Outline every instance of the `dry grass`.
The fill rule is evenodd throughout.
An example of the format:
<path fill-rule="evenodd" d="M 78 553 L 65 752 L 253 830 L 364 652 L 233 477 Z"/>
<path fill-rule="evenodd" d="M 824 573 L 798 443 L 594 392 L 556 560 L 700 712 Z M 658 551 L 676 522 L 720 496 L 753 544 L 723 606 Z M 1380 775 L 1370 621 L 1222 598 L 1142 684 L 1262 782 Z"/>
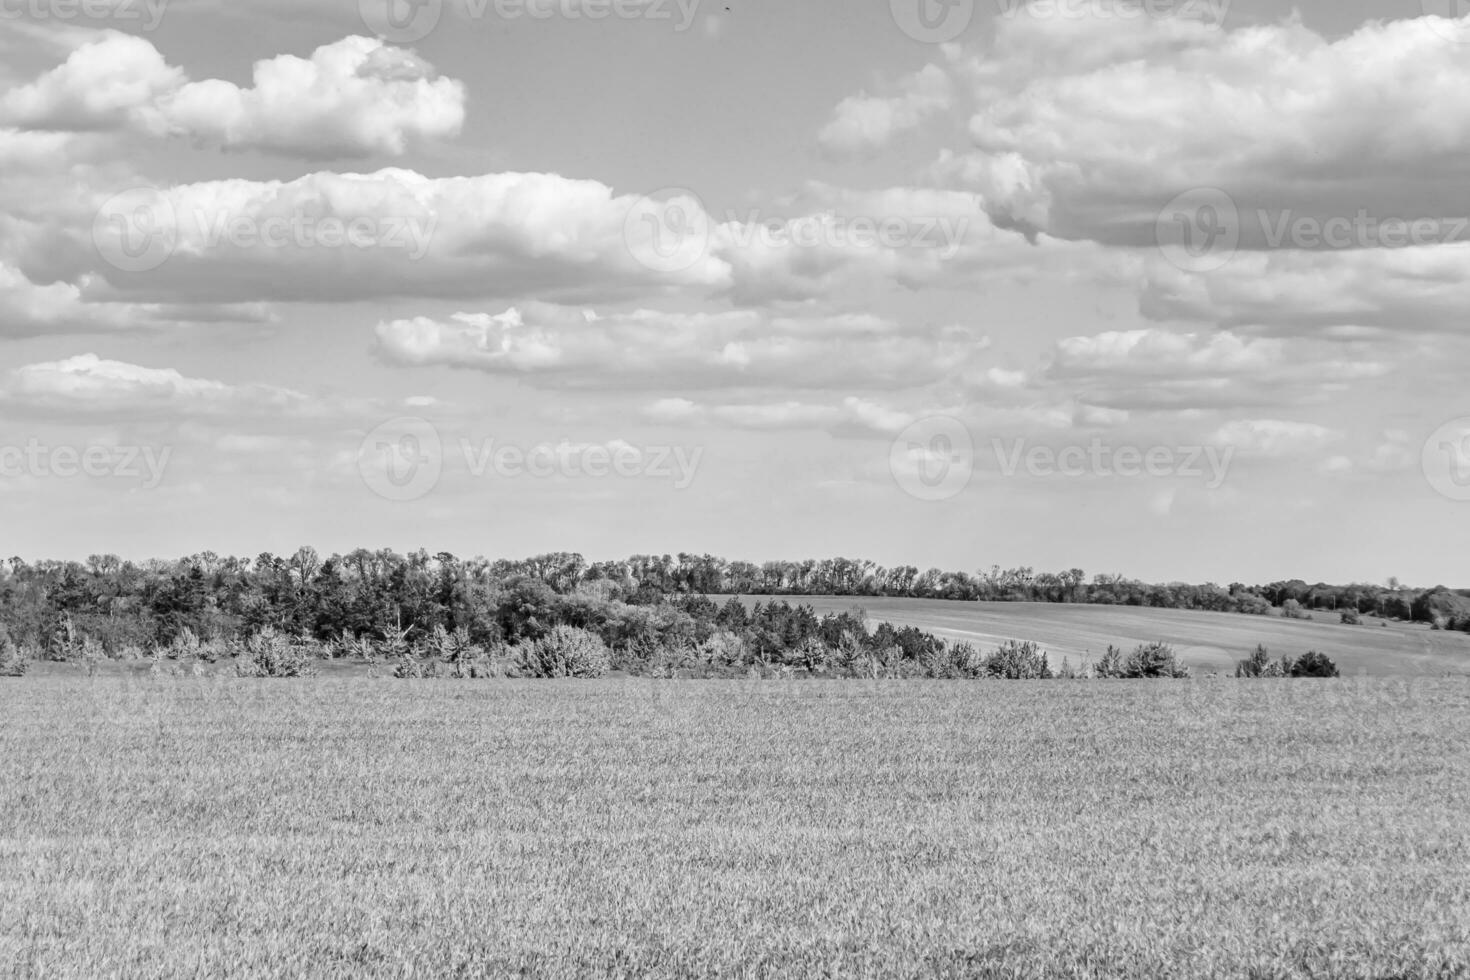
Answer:
<path fill-rule="evenodd" d="M 1465 976 L 1470 958 L 1470 684 L 1465 681 L 900 683 L 243 681 L 44 678 L 0 683 L 0 971 L 57 976 L 963 976 L 1316 977 Z"/>

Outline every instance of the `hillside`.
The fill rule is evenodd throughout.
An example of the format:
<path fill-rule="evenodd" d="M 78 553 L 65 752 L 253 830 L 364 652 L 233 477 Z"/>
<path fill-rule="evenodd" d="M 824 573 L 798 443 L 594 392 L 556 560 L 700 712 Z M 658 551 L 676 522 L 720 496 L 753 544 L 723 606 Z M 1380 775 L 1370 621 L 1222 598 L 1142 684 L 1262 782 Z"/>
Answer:
<path fill-rule="evenodd" d="M 1363 626 L 1343 626 L 1319 613 L 1316 621 L 1306 621 L 1236 614 L 1152 608 L 1031 603 L 997 603 L 873 597 L 791 596 L 783 600 L 813 606 L 820 614 L 863 608 L 871 621 L 915 626 L 947 639 L 990 645 L 1009 639 L 1034 640 L 1051 652 L 1054 665 L 1064 656 L 1074 661 L 1096 658 L 1110 643 L 1127 648 L 1157 639 L 1173 644 L 1187 663 L 1200 672 L 1233 672 L 1234 664 L 1263 642 L 1274 655 L 1298 655 L 1312 649 L 1330 655 L 1346 675 L 1439 674 L 1470 674 L 1470 634 L 1434 631 L 1426 626 L 1365 618 Z M 765 597 L 744 597 L 752 606 Z"/>

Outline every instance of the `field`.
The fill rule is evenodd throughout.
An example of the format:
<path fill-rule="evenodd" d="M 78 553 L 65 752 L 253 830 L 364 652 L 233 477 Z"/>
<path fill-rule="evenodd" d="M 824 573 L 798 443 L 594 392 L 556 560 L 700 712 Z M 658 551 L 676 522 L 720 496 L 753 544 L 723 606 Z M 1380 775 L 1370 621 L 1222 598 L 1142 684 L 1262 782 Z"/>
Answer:
<path fill-rule="evenodd" d="M 1162 640 L 1174 645 L 1184 662 L 1200 672 L 1232 673 L 1236 662 L 1249 654 L 1261 642 L 1275 655 L 1289 653 L 1293 658 L 1312 649 L 1328 654 L 1346 675 L 1453 674 L 1470 675 L 1470 633 L 1433 631 L 1426 625 L 1389 622 L 1366 616 L 1362 626 L 1342 626 L 1333 613 L 1318 613 L 1315 621 L 1155 608 L 1027 603 L 958 602 L 939 600 L 869 597 L 800 596 L 779 598 L 792 604 L 810 604 L 820 613 L 842 612 L 861 607 L 873 623 L 884 621 L 921 628 L 946 639 L 967 641 L 989 647 L 1008 639 L 1037 641 L 1052 655 L 1054 666 L 1065 655 L 1076 665 L 1082 660 L 1095 660 L 1111 643 L 1128 650 L 1140 643 Z M 748 604 L 770 599 L 746 596 Z"/>
<path fill-rule="evenodd" d="M 1470 969 L 1470 683 L 1461 678 L 1140 682 L 413 682 L 325 678 L 303 681 L 36 677 L 0 684 L 0 972 L 26 976 L 847 976 L 1454 977 Z"/>

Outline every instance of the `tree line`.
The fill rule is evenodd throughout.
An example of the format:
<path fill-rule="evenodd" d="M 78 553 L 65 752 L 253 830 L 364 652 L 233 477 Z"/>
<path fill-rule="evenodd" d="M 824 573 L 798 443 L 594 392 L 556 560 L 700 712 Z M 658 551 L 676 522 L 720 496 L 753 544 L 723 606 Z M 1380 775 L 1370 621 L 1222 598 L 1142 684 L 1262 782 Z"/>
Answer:
<path fill-rule="evenodd" d="M 1296 616 L 1318 611 L 1382 616 L 1470 630 L 1470 598 L 1462 591 L 1366 585 L 1331 586 L 1294 580 L 1260 586 L 1142 582 L 1116 575 L 1085 576 L 1079 568 L 1051 574 L 1027 568 L 949 572 L 842 558 L 754 563 L 701 555 L 640 555 L 621 561 L 589 562 L 577 553 L 552 553 L 514 561 L 363 549 L 323 557 L 309 547 L 287 557 L 264 553 L 251 560 L 205 553 L 180 559 L 131 562 L 109 555 L 74 561 L 0 561 L 0 628 L 9 642 L 49 655 L 80 635 L 111 657 L 168 646 L 186 634 L 198 638 L 250 637 L 265 631 L 327 643 L 409 636 L 420 642 L 442 630 L 486 649 L 544 637 L 556 625 L 595 629 L 613 651 L 705 644 L 740 603 L 719 605 L 705 597 L 810 595 L 1107 604 L 1268 614 L 1279 607 Z M 758 660 L 771 642 L 759 634 L 751 638 Z"/>

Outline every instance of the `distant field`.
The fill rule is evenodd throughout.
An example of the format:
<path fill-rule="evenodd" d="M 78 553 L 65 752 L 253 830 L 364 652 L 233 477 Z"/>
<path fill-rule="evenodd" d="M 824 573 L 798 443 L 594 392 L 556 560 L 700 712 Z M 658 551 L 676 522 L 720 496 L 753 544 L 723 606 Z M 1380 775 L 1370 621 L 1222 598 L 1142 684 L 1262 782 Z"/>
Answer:
<path fill-rule="evenodd" d="M 826 977 L 1462 977 L 1470 966 L 1470 682 L 1459 679 L 1234 682 L 472 682 L 27 679 L 0 686 L 0 975 L 89 978 L 105 976 Z"/>
<path fill-rule="evenodd" d="M 1369 626 L 1342 626 L 1334 614 L 1317 613 L 1318 619 L 1311 622 L 1232 614 L 1132 607 L 1013 603 L 961 602 L 921 599 L 813 596 L 781 598 L 788 602 L 809 604 L 822 613 L 864 608 L 873 622 L 885 621 L 922 628 L 945 638 L 991 645 L 1010 639 L 1036 641 L 1053 654 L 1054 663 L 1067 656 L 1076 664 L 1080 659 L 1095 659 L 1110 643 L 1129 649 L 1140 643 L 1162 640 L 1174 645 L 1188 664 L 1202 671 L 1233 672 L 1234 665 L 1262 642 L 1276 655 L 1289 654 L 1294 657 L 1313 649 L 1328 654 L 1346 674 L 1470 674 L 1470 634 L 1433 631 L 1426 626 L 1368 620 Z M 747 603 L 766 601 L 769 597 L 747 597 Z"/>

